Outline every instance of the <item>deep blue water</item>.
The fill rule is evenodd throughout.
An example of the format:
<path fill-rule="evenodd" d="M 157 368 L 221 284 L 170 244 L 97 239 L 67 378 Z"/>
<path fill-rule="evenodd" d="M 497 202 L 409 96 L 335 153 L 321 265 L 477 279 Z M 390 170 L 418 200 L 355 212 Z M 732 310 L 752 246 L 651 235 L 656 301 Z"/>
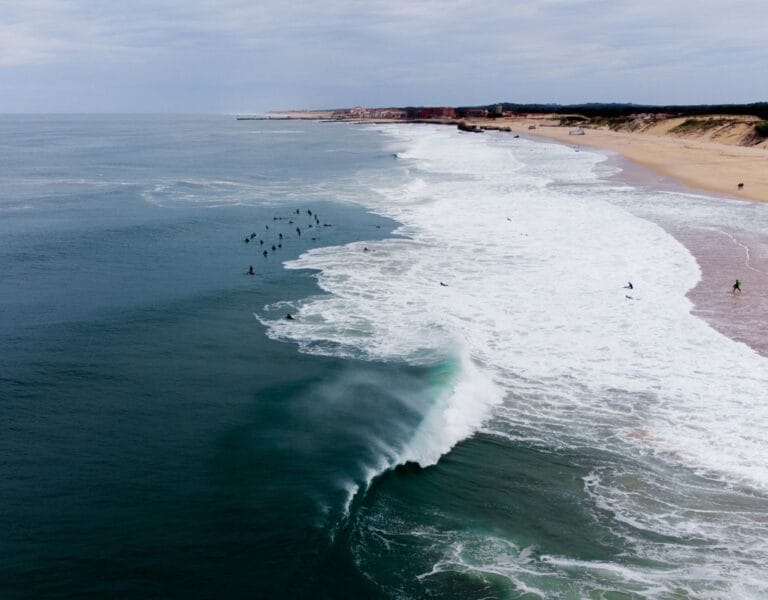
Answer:
<path fill-rule="evenodd" d="M 222 118 L 44 117 L 0 120 L 2 195 L 0 202 L 0 379 L 2 508 L 0 512 L 0 586 L 3 596 L 122 596 L 321 595 L 357 597 L 369 588 L 341 551 L 334 550 L 327 529 L 339 517 L 319 511 L 325 504 L 337 512 L 344 500 L 334 483 L 366 447 L 353 425 L 323 426 L 335 410 L 315 407 L 353 369 L 384 379 L 398 366 L 364 365 L 302 354 L 292 345 L 270 341 L 253 315 L 269 304 L 319 293 L 311 273 L 284 270 L 280 264 L 314 245 L 375 238 L 392 224 L 310 187 L 338 176 L 338 161 L 322 159 L 324 149 L 345 150 L 344 173 L 388 159 L 357 132 L 328 131 L 311 124 L 301 146 L 276 134 L 267 144 L 246 129 L 255 125 Z M 318 229 L 313 242 L 306 209 L 315 210 L 333 227 Z M 382 395 L 370 384 L 344 387 L 343 394 Z M 263 258 L 258 238 L 284 246 Z M 289 218 L 307 230 L 299 239 Z M 253 231 L 259 236 L 247 245 L 242 239 Z M 251 263 L 258 275 L 244 274 Z"/>

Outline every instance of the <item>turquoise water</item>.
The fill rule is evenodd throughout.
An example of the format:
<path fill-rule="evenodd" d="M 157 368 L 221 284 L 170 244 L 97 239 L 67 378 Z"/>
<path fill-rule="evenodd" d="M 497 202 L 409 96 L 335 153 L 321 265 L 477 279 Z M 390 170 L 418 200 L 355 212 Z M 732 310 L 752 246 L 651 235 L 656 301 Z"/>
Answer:
<path fill-rule="evenodd" d="M 762 483 L 759 438 L 737 422 L 722 452 L 718 427 L 728 425 L 741 397 L 722 370 L 738 364 L 753 375 L 733 372 L 743 390 L 765 389 L 764 360 L 691 318 L 684 294 L 696 279 L 695 261 L 658 226 L 627 211 L 635 194 L 646 214 L 666 205 L 666 197 L 601 181 L 591 175 L 600 157 L 502 137 L 463 136 L 442 127 L 384 129 L 314 123 L 238 121 L 228 117 L 0 117 L 0 593 L 1 597 L 548 598 L 680 598 L 759 597 L 765 590 L 767 503 Z M 720 402 L 714 421 L 694 421 L 699 401 L 713 403 Z M 659 333 L 678 325 L 685 347 L 659 343 Z M 621 285 L 634 277 L 641 301 L 628 304 Z M 572 275 L 589 286 L 575 312 Z M 702 430 L 717 453 L 714 459 L 697 445 Z"/>

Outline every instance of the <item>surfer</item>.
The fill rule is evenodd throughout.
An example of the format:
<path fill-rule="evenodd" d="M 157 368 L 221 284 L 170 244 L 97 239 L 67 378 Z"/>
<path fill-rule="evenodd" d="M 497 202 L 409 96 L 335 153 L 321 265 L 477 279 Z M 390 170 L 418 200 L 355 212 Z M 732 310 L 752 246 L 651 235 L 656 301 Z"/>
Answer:
<path fill-rule="evenodd" d="M 247 236 L 244 240 L 245 243 L 249 243 L 250 241 L 248 237 Z"/>
<path fill-rule="evenodd" d="M 633 289 L 633 285 L 631 281 L 629 281 L 627 285 L 623 287 L 626 289 Z"/>
<path fill-rule="evenodd" d="M 266 250 L 263 251 L 263 256 L 266 258 L 268 255 L 268 251 Z"/>
<path fill-rule="evenodd" d="M 293 316 L 289 313 L 287 313 L 285 317 L 286 320 L 295 320 Z"/>
<path fill-rule="evenodd" d="M 742 283 L 738 278 L 733 285 L 732 288 L 732 294 L 736 293 L 738 291 L 741 295 L 742 291 L 741 287 Z"/>
<path fill-rule="evenodd" d="M 299 227 L 297 227 L 296 230 L 298 235 L 301 236 L 301 231 Z"/>
<path fill-rule="evenodd" d="M 440 285 L 444 287 L 448 287 L 449 286 L 445 283 L 441 281 L 440 280 Z"/>
<path fill-rule="evenodd" d="M 247 274 L 251 275 L 255 275 L 254 269 L 252 265 L 251 266 L 250 264 L 249 269 Z"/>

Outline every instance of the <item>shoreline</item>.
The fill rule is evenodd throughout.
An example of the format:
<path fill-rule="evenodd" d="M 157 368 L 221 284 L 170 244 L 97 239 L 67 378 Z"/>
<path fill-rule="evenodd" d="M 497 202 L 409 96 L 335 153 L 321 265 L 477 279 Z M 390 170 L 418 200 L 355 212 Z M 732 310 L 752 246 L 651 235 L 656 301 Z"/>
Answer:
<path fill-rule="evenodd" d="M 659 219 L 651 219 L 687 249 L 699 265 L 701 276 L 697 284 L 685 294 L 692 303 L 691 314 L 700 318 L 717 331 L 732 340 L 746 344 L 759 354 L 768 357 L 768 338 L 764 333 L 768 328 L 768 232 L 760 234 L 746 232 L 718 223 L 715 230 L 704 230 L 695 224 L 684 226 Z M 606 177 L 629 185 L 647 187 L 666 193 L 689 194 L 704 197 L 718 203 L 744 202 L 761 205 L 763 200 L 736 196 L 721 191 L 695 186 L 628 157 L 625 153 L 596 144 L 582 145 L 603 152 L 608 158 L 609 163 L 619 168 L 619 173 Z M 570 139 L 563 139 L 559 136 L 531 135 L 530 139 L 574 146 Z M 744 294 L 731 295 L 731 285 L 736 277 L 746 282 Z M 517 130 L 526 137 L 534 131 Z"/>
<path fill-rule="evenodd" d="M 695 224 L 684 226 L 659 219 L 651 219 L 688 250 L 699 265 L 701 276 L 697 284 L 685 294 L 692 303 L 691 314 L 701 318 L 714 329 L 732 340 L 746 344 L 759 354 L 768 357 L 768 338 L 763 333 L 768 330 L 768 232 L 760 234 L 745 232 L 719 223 L 714 231 L 704 230 Z M 696 187 L 629 158 L 623 153 L 594 144 L 588 147 L 604 152 L 610 162 L 619 168 L 619 173 L 606 177 L 635 186 L 644 186 L 666 193 L 689 194 L 700 196 L 719 203 L 744 202 L 761 205 L 763 201 L 736 197 L 731 194 Z M 730 288 L 736 276 L 747 283 L 743 294 L 731 295 Z M 538 134 L 535 139 L 564 145 L 565 140 Z"/>
<path fill-rule="evenodd" d="M 556 126 L 544 117 L 532 118 L 468 119 L 467 123 L 478 127 L 503 128 L 499 135 L 515 134 L 552 143 L 589 148 L 604 152 L 621 170 L 611 177 L 635 186 L 645 186 L 664 192 L 700 195 L 722 203 L 737 201 L 752 203 L 768 202 L 768 148 L 738 146 L 674 137 L 584 128 L 585 135 L 570 135 L 570 128 Z M 768 357 L 768 340 L 763 332 L 768 330 L 768 233 L 744 232 L 719 222 L 715 231 L 705 231 L 695 225 L 685 226 L 659 219 L 652 219 L 693 255 L 701 271 L 700 281 L 685 294 L 692 302 L 691 312 L 728 338 L 747 345 L 761 355 Z M 456 120 L 408 121 L 388 119 L 361 119 L 354 121 L 337 121 L 342 123 L 371 124 L 431 124 L 456 126 Z M 743 295 L 732 296 L 729 288 L 737 277 L 746 283 Z M 736 183 L 745 182 L 744 190 L 738 191 Z M 308 119 L 319 120 L 317 114 Z"/>
<path fill-rule="evenodd" d="M 331 111 L 286 111 L 272 113 L 287 119 L 327 121 L 358 124 L 417 123 L 456 126 L 462 122 L 480 129 L 491 129 L 543 138 L 574 146 L 583 146 L 613 151 L 665 178 L 676 180 L 689 188 L 742 200 L 768 202 L 768 138 L 752 146 L 740 146 L 733 136 L 714 134 L 675 134 L 674 126 L 684 122 L 684 118 L 670 118 L 646 131 L 616 131 L 602 127 L 560 126 L 558 118 L 544 114 L 493 118 L 443 118 L 408 120 L 385 118 L 364 118 L 333 120 Z M 581 130 L 584 135 L 570 135 L 575 128 Z M 743 182 L 743 189 L 737 186 Z"/>
<path fill-rule="evenodd" d="M 581 146 L 613 151 L 663 177 L 676 180 L 686 187 L 741 200 L 768 202 L 768 151 L 761 147 L 747 147 L 692 139 L 637 133 L 619 132 L 600 129 L 584 129 L 584 135 L 569 135 L 570 128 L 536 124 L 536 129 L 528 129 L 530 123 L 517 120 L 506 123 L 516 132 L 560 142 L 573 146 Z M 744 183 L 744 189 L 737 188 L 737 183 Z"/>
<path fill-rule="evenodd" d="M 659 219 L 651 219 L 688 250 L 699 265 L 701 276 L 697 284 L 686 293 L 686 297 L 694 304 L 690 312 L 703 320 L 717 331 L 731 339 L 745 344 L 763 356 L 768 357 L 768 338 L 763 333 L 768 330 L 768 232 L 760 234 L 750 233 L 722 224 L 711 230 L 705 230 L 694 224 L 686 226 Z M 708 192 L 693 188 L 673 178 L 660 176 L 657 172 L 610 150 L 601 149 L 608 153 L 609 161 L 620 169 L 619 173 L 607 177 L 630 185 L 648 187 L 665 193 L 690 194 L 707 198 L 716 203 L 730 203 L 734 201 L 733 196 Z M 731 295 L 731 286 L 736 276 L 747 283 L 743 294 Z M 760 205 L 762 203 L 745 199 L 735 199 Z"/>
<path fill-rule="evenodd" d="M 646 186 L 666 193 L 687 193 L 711 198 L 713 202 L 727 203 L 737 201 L 761 204 L 768 201 L 768 149 L 760 147 L 745 147 L 687 139 L 667 138 L 656 135 L 585 129 L 585 135 L 571 136 L 569 128 L 550 125 L 529 129 L 530 121 L 499 119 L 495 121 L 469 120 L 471 124 L 510 127 L 516 134 L 548 142 L 588 148 L 603 152 L 620 168 L 620 172 L 612 177 L 635 186 Z M 745 344 L 759 354 L 768 357 L 768 339 L 763 332 L 768 331 L 768 233 L 747 233 L 718 223 L 715 232 L 704 231 L 694 225 L 682 226 L 659 219 L 652 220 L 671 235 L 693 255 L 701 271 L 700 281 L 685 294 L 692 303 L 691 313 L 728 338 Z M 746 282 L 744 294 L 732 295 L 729 290 L 736 277 Z M 744 190 L 738 191 L 737 183 L 744 181 Z"/>

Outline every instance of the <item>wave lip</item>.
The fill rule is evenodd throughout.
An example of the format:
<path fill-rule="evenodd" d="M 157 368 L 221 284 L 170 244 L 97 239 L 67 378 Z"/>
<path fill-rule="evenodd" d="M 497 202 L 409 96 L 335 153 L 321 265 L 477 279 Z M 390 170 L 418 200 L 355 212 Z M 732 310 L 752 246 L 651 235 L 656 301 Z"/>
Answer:
<path fill-rule="evenodd" d="M 423 467 L 434 465 L 458 443 L 474 434 L 490 415 L 494 406 L 500 404 L 503 399 L 501 389 L 481 371 L 465 352 L 459 359 L 460 366 L 459 377 L 429 405 L 423 418 L 413 436 L 403 449 L 399 458 L 399 463 L 414 462 Z"/>

